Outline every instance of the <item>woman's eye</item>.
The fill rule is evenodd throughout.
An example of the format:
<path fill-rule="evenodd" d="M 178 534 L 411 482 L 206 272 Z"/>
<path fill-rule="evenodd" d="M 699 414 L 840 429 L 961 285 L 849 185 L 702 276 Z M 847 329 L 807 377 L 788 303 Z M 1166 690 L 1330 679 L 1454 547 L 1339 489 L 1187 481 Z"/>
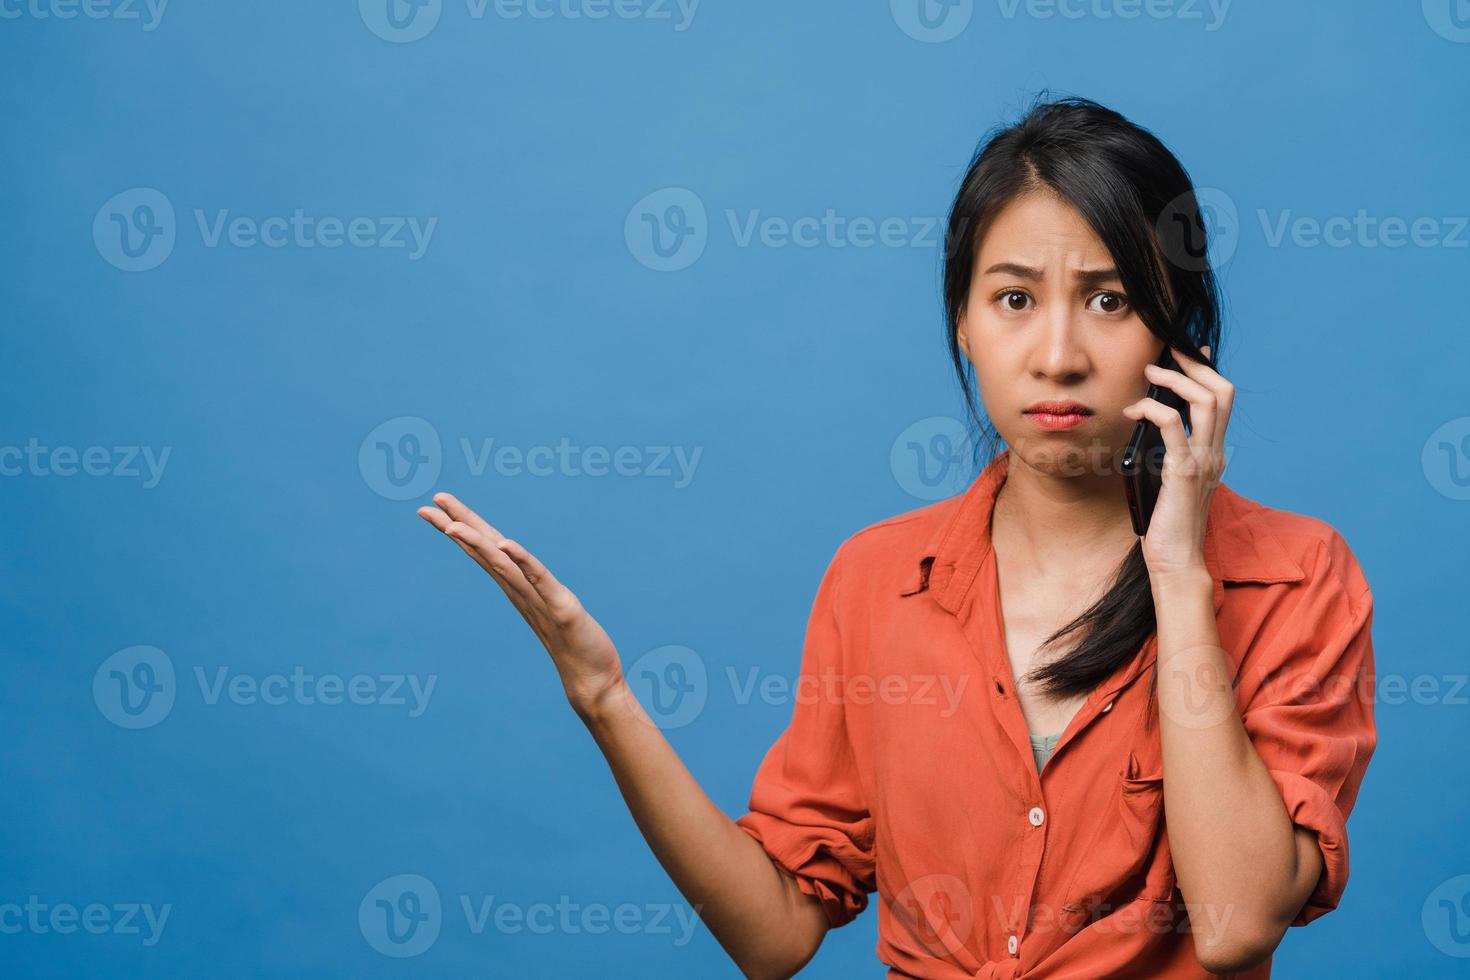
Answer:
<path fill-rule="evenodd" d="M 1111 292 L 1105 292 L 1095 295 L 1094 300 L 1102 300 L 1104 304 L 1100 311 L 1106 314 L 1117 314 L 1128 308 L 1128 301 L 1122 294 Z"/>
<path fill-rule="evenodd" d="M 1007 309 L 1013 311 L 1019 311 L 1025 308 L 1024 304 L 1029 298 L 1026 293 L 1019 290 L 1005 290 L 999 297 L 1003 306 Z M 1013 302 L 1019 299 L 1019 303 Z"/>
<path fill-rule="evenodd" d="M 1092 297 L 1090 303 L 1101 303 L 1095 309 L 1099 312 L 1109 315 L 1117 315 L 1129 309 L 1128 299 L 1122 294 L 1115 292 L 1102 292 Z M 1026 292 L 1016 289 L 1007 289 L 997 296 L 1004 309 L 1013 312 L 1020 312 L 1026 309 L 1031 298 Z"/>

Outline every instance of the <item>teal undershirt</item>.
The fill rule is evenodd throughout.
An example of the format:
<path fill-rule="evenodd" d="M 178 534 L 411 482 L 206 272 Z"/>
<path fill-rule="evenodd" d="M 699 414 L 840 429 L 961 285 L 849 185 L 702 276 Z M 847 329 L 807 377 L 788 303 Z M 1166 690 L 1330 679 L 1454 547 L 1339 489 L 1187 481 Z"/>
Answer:
<path fill-rule="evenodd" d="M 1061 733 L 1042 736 L 1030 736 L 1031 747 L 1034 755 L 1037 772 L 1040 773 L 1053 752 L 1060 737 Z"/>

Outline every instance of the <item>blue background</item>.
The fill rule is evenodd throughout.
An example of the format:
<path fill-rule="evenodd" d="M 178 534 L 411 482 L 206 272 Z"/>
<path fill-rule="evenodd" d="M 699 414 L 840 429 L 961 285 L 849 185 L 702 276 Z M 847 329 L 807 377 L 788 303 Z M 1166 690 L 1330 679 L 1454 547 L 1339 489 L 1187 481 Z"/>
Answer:
<path fill-rule="evenodd" d="M 544 651 L 498 589 L 413 514 L 428 493 L 394 501 L 358 451 L 382 422 L 421 417 L 441 440 L 439 480 L 545 558 L 633 659 L 671 643 L 691 648 L 708 671 L 707 705 L 668 737 L 710 795 L 731 816 L 743 813 L 754 768 L 791 713 L 790 699 L 741 700 L 725 675 L 794 678 L 810 599 L 838 542 L 865 524 L 926 503 L 889 461 L 895 439 L 914 422 L 961 412 L 942 341 L 936 236 L 922 225 L 945 214 L 976 141 L 1041 88 L 1098 99 L 1160 134 L 1202 187 L 1218 188 L 1238 210 L 1238 242 L 1220 272 L 1229 303 L 1221 370 L 1239 386 L 1228 483 L 1248 497 L 1330 521 L 1353 546 L 1375 594 L 1379 674 L 1435 678 L 1444 696 L 1467 669 L 1463 616 L 1470 509 L 1452 467 L 1470 467 L 1465 230 L 1458 245 L 1272 244 L 1258 216 L 1432 218 L 1446 238 L 1465 217 L 1470 48 L 1446 4 L 1234 4 L 1226 12 L 1124 19 L 980 2 L 950 40 L 915 38 L 888 5 L 705 0 L 691 19 L 482 17 L 448 0 L 433 31 L 407 44 L 381 38 L 353 2 L 170 3 L 160 21 L 39 17 L 9 1 L 0 23 L 1 185 L 4 446 L 144 446 L 171 453 L 160 482 L 31 468 L 3 477 L 1 902 L 171 904 L 161 942 L 146 948 L 138 935 L 0 934 L 0 973 L 9 976 L 737 976 L 706 929 L 682 946 L 677 933 L 467 928 L 458 900 L 645 907 L 684 903 L 642 841 L 595 746 L 569 709 Z M 1352 877 L 1341 909 L 1284 939 L 1278 975 L 1463 975 L 1470 946 L 1436 925 L 1436 888 L 1463 902 L 1470 865 L 1462 755 L 1470 709 L 1460 694 L 1377 706 L 1380 742 L 1351 821 Z M 428 710 L 373 705 L 207 703 L 193 670 L 263 677 L 299 666 L 312 675 L 436 675 Z M 193 214 L 264 217 L 436 217 L 428 249 L 207 246 Z M 473 474 L 460 446 L 701 446 L 692 482 L 662 476 Z M 422 874 L 445 902 L 441 935 L 415 959 L 380 956 L 358 924 L 358 905 L 380 881 Z M 176 704 L 161 722 L 135 731 L 112 724 L 91 685 L 105 659 L 140 643 L 163 650 L 177 673 Z M 899 218 L 920 241 L 894 246 L 740 244 L 728 218 L 822 216 L 829 208 L 844 217 Z M 157 189 L 176 211 L 174 247 L 154 269 L 129 273 L 93 222 L 110 198 L 135 188 Z M 703 253 L 668 272 L 624 233 L 636 201 L 667 188 L 687 188 L 705 208 Z M 875 907 L 829 936 L 808 974 L 879 976 Z"/>

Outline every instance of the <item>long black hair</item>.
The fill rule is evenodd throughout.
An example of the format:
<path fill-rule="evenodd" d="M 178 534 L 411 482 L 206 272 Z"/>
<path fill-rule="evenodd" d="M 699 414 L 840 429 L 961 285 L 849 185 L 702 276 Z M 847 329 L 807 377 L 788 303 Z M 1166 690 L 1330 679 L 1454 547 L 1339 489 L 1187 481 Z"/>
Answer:
<path fill-rule="evenodd" d="M 1155 336 L 1210 364 L 1199 347 L 1219 352 L 1220 306 L 1217 285 L 1207 257 L 1207 232 L 1193 183 L 1175 156 L 1152 134 L 1097 102 L 1077 96 L 1046 102 L 1039 93 L 1021 121 L 986 135 L 971 161 L 949 214 L 943 274 L 948 346 L 968 410 L 976 462 L 995 457 L 1001 438 L 976 405 L 973 365 L 962 354 L 958 341 L 961 316 L 966 307 L 980 242 L 993 219 L 1013 199 L 1038 190 L 1058 195 L 1083 217 L 1109 250 L 1132 308 Z M 1054 698 L 1088 693 L 1139 652 L 1156 628 L 1155 609 L 1141 545 L 1137 543 L 1118 567 L 1107 593 L 1080 616 L 1049 636 L 1044 647 L 1074 633 L 1080 638 L 1070 651 L 1032 670 L 1029 676 Z"/>

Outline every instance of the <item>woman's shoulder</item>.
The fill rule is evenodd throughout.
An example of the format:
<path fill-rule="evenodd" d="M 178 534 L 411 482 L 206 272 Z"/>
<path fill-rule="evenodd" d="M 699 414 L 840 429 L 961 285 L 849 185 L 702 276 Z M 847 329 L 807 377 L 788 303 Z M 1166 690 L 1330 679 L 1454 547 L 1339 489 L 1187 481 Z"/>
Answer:
<path fill-rule="evenodd" d="M 841 540 L 829 562 L 824 578 L 834 584 L 834 599 L 839 592 L 846 597 L 843 604 L 855 603 L 871 612 L 876 603 L 893 602 L 919 591 L 926 582 L 930 558 L 937 555 L 939 546 L 963 499 L 962 494 L 911 509 L 867 523 Z"/>
<path fill-rule="evenodd" d="M 1308 586 L 1339 588 L 1354 598 L 1368 593 L 1368 584 L 1361 565 L 1344 535 L 1333 524 L 1321 518 L 1265 504 L 1244 495 L 1222 482 L 1217 489 L 1212 520 L 1219 519 L 1216 540 L 1221 564 L 1227 573 L 1233 568 L 1256 569 L 1267 566 L 1292 572 L 1287 578 Z"/>
<path fill-rule="evenodd" d="M 890 561 L 898 555 L 911 555 L 917 558 L 927 552 L 932 554 L 963 499 L 962 494 L 904 511 L 872 522 L 852 532 L 842 542 L 839 549 L 849 563 L 856 563 L 885 558 Z"/>

